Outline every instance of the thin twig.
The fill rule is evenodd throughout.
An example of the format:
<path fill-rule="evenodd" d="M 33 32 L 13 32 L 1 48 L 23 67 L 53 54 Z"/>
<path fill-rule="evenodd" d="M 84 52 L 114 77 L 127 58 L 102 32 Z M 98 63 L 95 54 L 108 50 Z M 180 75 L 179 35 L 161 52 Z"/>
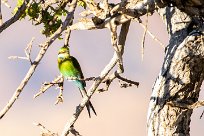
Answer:
<path fill-rule="evenodd" d="M 56 133 L 52 133 L 50 130 L 46 129 L 47 128 L 40 123 L 33 123 L 34 125 L 38 127 L 42 130 L 42 134 L 40 135 L 45 136 L 60 136 Z"/>
<path fill-rule="evenodd" d="M 119 81 L 118 81 L 121 88 L 133 87 L 132 86 L 132 84 L 128 83 L 122 83 L 120 79 Z"/>
<path fill-rule="evenodd" d="M 33 37 L 27 46 L 24 50 L 26 57 L 14 56 L 9 56 L 8 59 L 14 59 L 12 60 L 16 59 L 27 60 L 31 63 L 31 66 L 33 62 L 32 62 L 31 58 L 30 54 L 31 56 L 32 44 L 34 40 L 34 37 Z"/>
<path fill-rule="evenodd" d="M 98 77 L 91 77 L 85 78 L 71 77 L 66 77 L 66 80 L 73 81 L 73 80 L 76 81 L 74 80 L 87 81 L 93 81 L 97 80 Z"/>
<path fill-rule="evenodd" d="M 118 74 L 118 71 L 115 71 L 115 72 L 108 76 L 103 80 L 103 83 L 105 83 L 105 87 L 97 90 L 99 92 L 101 92 L 108 91 L 109 87 L 113 80 L 117 78 L 119 79 L 120 87 L 123 88 L 132 87 L 130 86 L 134 85 L 138 87 L 139 86 L 139 82 L 136 82 L 128 79 L 121 76 L 119 72 Z M 120 80 L 125 82 L 127 83 L 121 83 Z"/>
<path fill-rule="evenodd" d="M 97 80 L 97 77 L 93 77 L 83 78 L 71 77 L 67 77 L 66 79 L 71 81 L 74 80 L 86 81 Z"/>
<path fill-rule="evenodd" d="M 108 78 L 106 77 L 103 82 L 102 80 L 102 83 L 105 83 L 105 87 L 103 88 L 98 89 L 97 92 L 101 93 L 102 92 L 108 91 L 109 88 L 112 82 L 115 78 L 116 77 L 108 76 Z"/>
<path fill-rule="evenodd" d="M 111 23 L 110 25 L 111 25 L 110 29 L 111 33 L 111 43 L 113 47 L 116 52 L 119 52 L 119 49 L 117 45 L 118 44 L 117 41 L 117 26 L 113 25 L 113 27 Z"/>
<path fill-rule="evenodd" d="M 144 57 L 144 53 L 145 41 L 147 32 L 148 22 L 148 13 L 147 16 L 145 23 L 144 31 L 142 39 L 142 45 L 141 43 L 142 47 L 141 50 L 142 60 L 143 62 Z"/>
<path fill-rule="evenodd" d="M 63 93 L 64 87 L 63 89 L 63 84 L 60 84 L 62 85 L 58 85 L 60 86 L 56 88 L 60 88 L 58 89 L 60 90 L 58 96 L 57 97 L 57 101 L 56 99 L 55 105 L 60 104 L 58 103 L 63 103 L 64 99 L 63 97 Z"/>
<path fill-rule="evenodd" d="M 63 103 L 63 93 L 64 87 L 63 86 L 64 80 L 63 76 L 60 82 L 62 83 L 58 84 L 58 87 L 56 89 L 60 88 L 58 89 L 60 90 L 58 96 L 57 97 L 57 101 L 56 99 L 55 105 L 60 104 L 58 103 Z"/>
<path fill-rule="evenodd" d="M 11 98 L 4 108 L 1 110 L 0 115 L 0 119 L 7 113 L 14 103 L 18 98 L 25 86 L 28 82 L 32 76 L 39 63 L 45 54 L 50 45 L 54 42 L 67 27 L 71 20 L 72 20 L 73 16 L 76 6 L 76 0 L 73 0 L 72 3 L 74 3 L 70 6 L 69 11 L 65 20 L 63 23 L 53 35 L 44 43 L 39 52 L 36 58 L 31 66 L 28 71 L 24 78 L 19 85 Z"/>
<path fill-rule="evenodd" d="M 117 73 L 115 73 L 116 77 L 121 80 L 129 84 L 132 84 L 138 87 L 139 86 L 139 82 L 136 82 L 123 77 Z"/>
<path fill-rule="evenodd" d="M 26 56 L 32 65 L 31 55 L 32 45 L 35 38 L 33 37 L 28 45 L 25 49 L 24 51 L 25 51 Z"/>
<path fill-rule="evenodd" d="M 202 118 L 204 114 L 204 110 L 203 110 L 200 116 L 200 120 Z"/>
<path fill-rule="evenodd" d="M 9 56 L 8 59 L 17 60 L 18 59 L 23 60 L 27 60 L 28 62 L 28 58 L 26 57 L 14 56 Z"/>
<path fill-rule="evenodd" d="M 159 43 L 159 45 L 163 48 L 165 48 L 165 45 L 153 34 L 147 29 L 147 32 L 152 38 L 154 40 L 158 43 Z M 144 28 L 145 30 L 145 25 L 141 23 L 138 23 Z"/>
<path fill-rule="evenodd" d="M 36 95 L 35 93 L 34 98 L 36 98 L 47 91 L 48 89 L 56 84 L 64 83 L 63 82 L 63 78 L 61 75 L 59 76 L 52 81 L 51 83 L 46 83 L 48 82 L 43 83 L 43 84 L 40 89 L 40 90 Z"/>

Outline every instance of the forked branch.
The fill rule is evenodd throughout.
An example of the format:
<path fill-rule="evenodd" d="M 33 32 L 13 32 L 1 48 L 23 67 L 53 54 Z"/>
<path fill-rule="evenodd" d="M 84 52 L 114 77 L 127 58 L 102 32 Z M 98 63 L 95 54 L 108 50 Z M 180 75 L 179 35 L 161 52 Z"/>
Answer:
<path fill-rule="evenodd" d="M 61 26 L 58 29 L 49 39 L 42 44 L 41 48 L 38 54 L 28 71 L 24 78 L 19 85 L 11 98 L 4 108 L 1 110 L 0 115 L 0 119 L 7 113 L 14 103 L 18 98 L 24 88 L 34 73 L 39 63 L 45 54 L 50 45 L 59 37 L 61 33 L 65 30 L 72 20 L 76 6 L 76 0 L 73 0 L 71 5 L 69 9 L 69 13 L 67 15 L 65 20 Z"/>
<path fill-rule="evenodd" d="M 36 98 L 44 93 L 50 88 L 54 86 L 57 86 L 56 89 L 59 89 L 59 96 L 58 94 L 57 99 L 55 103 L 56 104 L 60 104 L 58 103 L 63 102 L 63 92 L 64 88 L 63 87 L 64 79 L 62 75 L 61 75 L 57 77 L 51 82 L 44 82 L 41 87 L 38 93 L 34 95 L 34 98 Z M 94 77 L 91 77 L 83 79 L 78 78 L 74 77 L 65 78 L 68 80 L 75 80 L 88 81 L 95 80 L 98 78 Z"/>
<path fill-rule="evenodd" d="M 22 14 L 25 12 L 26 8 L 30 6 L 32 2 L 32 0 L 24 0 L 23 4 L 19 7 L 15 15 L 8 20 L 0 26 L 0 33 L 11 25 L 15 22 L 18 21 Z"/>
<path fill-rule="evenodd" d="M 32 66 L 33 61 L 32 63 L 31 56 L 31 52 L 34 39 L 34 37 L 33 37 L 27 46 L 24 50 L 26 57 L 14 56 L 7 57 L 10 59 L 17 59 L 28 60 Z"/>

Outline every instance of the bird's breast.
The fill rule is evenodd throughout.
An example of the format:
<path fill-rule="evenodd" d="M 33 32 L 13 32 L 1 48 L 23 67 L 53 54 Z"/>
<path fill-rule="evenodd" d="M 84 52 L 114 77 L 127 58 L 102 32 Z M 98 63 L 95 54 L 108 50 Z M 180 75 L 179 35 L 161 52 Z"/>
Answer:
<path fill-rule="evenodd" d="M 78 77 L 78 73 L 76 69 L 71 61 L 65 61 L 60 64 L 59 65 L 60 72 L 61 72 L 64 77 Z"/>

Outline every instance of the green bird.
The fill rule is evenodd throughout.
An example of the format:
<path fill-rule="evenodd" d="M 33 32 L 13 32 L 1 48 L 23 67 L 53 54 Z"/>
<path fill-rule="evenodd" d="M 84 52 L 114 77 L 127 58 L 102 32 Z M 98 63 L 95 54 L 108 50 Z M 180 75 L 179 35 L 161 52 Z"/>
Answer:
<path fill-rule="evenodd" d="M 66 78 L 75 78 L 82 79 L 84 78 L 79 62 L 78 63 L 77 59 L 72 56 L 70 56 L 69 48 L 65 47 L 61 47 L 58 53 L 58 67 L 61 74 Z M 73 80 L 74 84 L 78 87 L 82 96 L 83 97 L 87 96 L 87 93 L 85 88 L 86 86 L 86 84 L 84 80 Z M 96 116 L 96 114 L 95 110 L 91 102 L 89 101 L 86 105 L 87 110 L 89 115 L 89 117 L 91 117 L 90 110 L 91 108 Z"/>

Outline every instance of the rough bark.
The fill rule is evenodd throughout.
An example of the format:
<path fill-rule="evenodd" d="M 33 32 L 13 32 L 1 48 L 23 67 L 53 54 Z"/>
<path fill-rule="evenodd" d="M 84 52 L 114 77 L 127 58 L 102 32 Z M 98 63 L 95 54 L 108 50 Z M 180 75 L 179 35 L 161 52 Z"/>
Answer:
<path fill-rule="evenodd" d="M 167 28 L 170 36 L 170 41 L 166 48 L 165 52 L 165 56 L 162 68 L 157 79 L 156 80 L 153 89 L 152 95 L 150 101 L 148 115 L 148 136 L 190 136 L 190 129 L 191 115 L 194 110 L 183 107 L 177 106 L 180 104 L 190 105 L 198 101 L 199 94 L 201 85 L 204 78 L 204 34 L 202 21 L 198 18 L 194 17 L 190 17 L 190 15 L 180 11 L 180 9 L 167 7 L 160 10 L 159 13 L 167 24 Z"/>

